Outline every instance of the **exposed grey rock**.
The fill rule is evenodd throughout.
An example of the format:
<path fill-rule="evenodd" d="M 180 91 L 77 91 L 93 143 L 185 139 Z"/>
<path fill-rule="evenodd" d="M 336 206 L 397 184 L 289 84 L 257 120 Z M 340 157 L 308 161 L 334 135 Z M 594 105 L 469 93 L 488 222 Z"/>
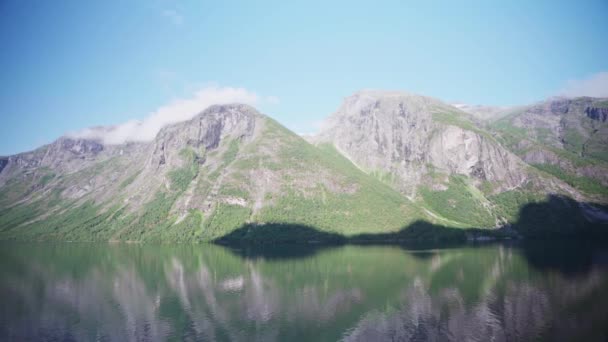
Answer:
<path fill-rule="evenodd" d="M 429 168 L 450 174 L 459 174 L 474 178 L 478 181 L 492 181 L 502 189 L 516 187 L 526 179 L 523 163 L 515 156 L 503 148 L 490 137 L 475 129 L 468 116 L 458 109 L 431 98 L 398 92 L 362 91 L 347 98 L 337 112 L 329 118 L 324 129 L 316 140 L 320 142 L 330 142 L 357 165 L 369 172 L 380 172 L 392 174 L 398 177 L 397 187 L 406 193 L 415 193 L 416 187 L 421 184 Z M 454 117 L 454 123 L 450 122 L 445 116 Z"/>
<path fill-rule="evenodd" d="M 516 187 L 527 178 L 520 160 L 490 138 L 478 133 L 455 126 L 445 126 L 437 129 L 441 132 L 432 136 L 429 146 L 429 155 L 427 159 L 430 164 L 441 170 L 445 170 L 452 174 L 460 174 L 479 179 L 490 181 L 494 184 L 501 184 L 503 188 Z"/>
<path fill-rule="evenodd" d="M 6 166 L 8 164 L 9 160 L 8 158 L 1 158 L 0 161 L 0 173 L 2 173 L 2 172 Z"/>
<path fill-rule="evenodd" d="M 608 125 L 606 121 L 608 114 L 607 99 L 584 97 L 577 98 L 552 98 L 533 105 L 522 107 L 492 127 L 499 136 L 504 136 L 509 143 L 505 145 L 529 164 L 547 164 L 559 167 L 568 175 L 590 177 L 604 184 L 608 184 Z"/>
<path fill-rule="evenodd" d="M 532 149 L 524 155 L 523 160 L 530 164 L 546 164 L 567 166 L 571 166 L 571 163 L 567 160 L 560 159 L 558 155 L 553 152 L 541 149 Z"/>
<path fill-rule="evenodd" d="M 601 108 L 593 107 L 586 107 L 585 112 L 589 118 L 593 119 L 594 120 L 602 122 L 606 122 L 606 121 L 608 117 L 608 107 Z"/>
<path fill-rule="evenodd" d="M 0 167 L 0 185 L 4 184 L 7 180 L 24 174 L 46 170 L 58 175 L 73 175 L 74 180 L 62 192 L 63 197 L 72 199 L 91 198 L 98 202 L 112 200 L 120 191 L 120 181 L 132 175 L 138 175 L 127 187 L 132 195 L 127 198 L 131 210 L 135 210 L 153 198 L 155 193 L 168 184 L 169 172 L 182 166 L 183 158 L 179 152 L 188 147 L 196 149 L 195 161 L 200 165 L 206 162 L 206 151 L 217 149 L 220 141 L 229 137 L 241 139 L 251 138 L 255 127 L 255 121 L 263 117 L 252 107 L 244 105 L 226 105 L 224 106 L 213 106 L 202 112 L 190 120 L 164 127 L 153 141 L 136 143 L 130 142 L 118 145 L 104 145 L 98 141 L 78 138 L 62 137 L 52 143 L 33 151 L 3 158 Z M 86 170 L 94 167 L 100 169 L 88 176 Z"/>

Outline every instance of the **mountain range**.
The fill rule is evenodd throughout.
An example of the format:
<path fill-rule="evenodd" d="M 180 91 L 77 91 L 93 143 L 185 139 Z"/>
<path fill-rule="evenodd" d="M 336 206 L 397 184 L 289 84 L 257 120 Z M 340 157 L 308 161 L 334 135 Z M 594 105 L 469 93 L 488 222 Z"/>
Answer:
<path fill-rule="evenodd" d="M 318 135 L 303 138 L 250 106 L 241 104 L 213 105 L 189 120 L 164 127 L 152 141 L 105 144 L 100 140 L 65 136 L 33 151 L 0 158 L 0 238 L 22 240 L 183 242 L 188 241 L 247 241 L 262 242 L 343 240 L 362 241 L 370 240 L 393 241 L 507 237 L 608 236 L 608 98 L 552 98 L 528 106 L 502 107 L 451 105 L 436 99 L 402 92 L 364 90 L 347 97 L 337 111 L 327 119 Z"/>

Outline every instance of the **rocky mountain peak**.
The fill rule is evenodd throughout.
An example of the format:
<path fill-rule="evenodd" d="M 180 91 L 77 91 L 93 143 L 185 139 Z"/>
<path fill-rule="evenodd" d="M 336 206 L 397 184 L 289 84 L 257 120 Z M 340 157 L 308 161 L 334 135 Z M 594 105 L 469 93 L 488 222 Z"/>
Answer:
<path fill-rule="evenodd" d="M 428 114 L 431 107 L 436 107 L 447 106 L 440 101 L 432 98 L 401 91 L 361 90 L 346 98 L 334 116 L 366 116 L 372 114 L 385 116 L 390 115 L 405 116 L 409 113 L 417 114 L 421 113 Z"/>
<path fill-rule="evenodd" d="M 243 104 L 227 104 L 210 106 L 189 120 L 166 126 L 160 130 L 155 139 L 149 144 L 147 156 L 146 167 L 143 173 L 153 175 L 158 175 L 183 166 L 183 150 L 193 151 L 199 164 L 205 163 L 205 154 L 219 148 L 222 142 L 236 140 L 242 142 L 252 141 L 256 128 L 260 123 L 264 116 L 251 106 Z"/>
<path fill-rule="evenodd" d="M 73 138 L 69 137 L 62 137 L 49 145 L 48 152 L 61 152 L 70 153 L 77 156 L 88 155 L 94 155 L 99 153 L 104 150 L 104 145 L 100 142 L 94 139 Z"/>
<path fill-rule="evenodd" d="M 215 105 L 207 108 L 190 120 L 164 127 L 159 133 L 155 140 L 155 145 L 162 145 L 163 149 L 167 147 L 172 146 L 177 149 L 189 146 L 195 147 L 199 147 L 203 146 L 207 149 L 214 149 L 218 147 L 220 140 L 228 136 L 241 139 L 251 137 L 254 131 L 256 120 L 263 118 L 264 116 L 251 106 L 243 104 L 230 104 L 226 105 Z"/>
<path fill-rule="evenodd" d="M 462 174 L 481 181 L 490 180 L 498 183 L 503 182 L 505 187 L 517 186 L 524 177 L 520 170 L 517 158 L 502 148 L 489 137 L 480 133 L 468 119 L 467 114 L 436 99 L 401 92 L 361 91 L 346 99 L 341 107 L 327 122 L 317 141 L 331 143 L 361 168 L 370 172 L 383 171 L 395 176 L 399 190 L 413 192 L 428 172 L 427 168 L 431 167 L 447 174 Z"/>

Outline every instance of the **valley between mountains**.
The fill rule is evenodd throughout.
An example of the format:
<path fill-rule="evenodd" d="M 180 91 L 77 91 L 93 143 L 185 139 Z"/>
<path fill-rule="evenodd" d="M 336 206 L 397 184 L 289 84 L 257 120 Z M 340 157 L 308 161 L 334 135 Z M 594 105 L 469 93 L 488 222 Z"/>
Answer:
<path fill-rule="evenodd" d="M 277 242 L 462 240 L 468 238 L 503 237 L 515 238 L 608 237 L 608 98 L 554 98 L 527 106 L 506 108 L 452 105 L 433 98 L 401 92 L 365 90 L 351 95 L 326 121 L 322 130 L 314 137 L 301 137 L 247 104 L 212 105 L 189 120 L 164 127 L 152 141 L 111 145 L 98 140 L 65 136 L 33 151 L 0 158 L 0 239 L 29 240 L 160 242 L 189 242 L 204 241 L 273 243 Z"/>

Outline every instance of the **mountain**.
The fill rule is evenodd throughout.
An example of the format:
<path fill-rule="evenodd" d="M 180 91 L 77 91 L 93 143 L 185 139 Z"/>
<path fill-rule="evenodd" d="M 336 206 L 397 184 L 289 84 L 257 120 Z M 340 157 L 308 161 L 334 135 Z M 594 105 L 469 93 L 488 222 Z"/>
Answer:
<path fill-rule="evenodd" d="M 187 121 L 164 127 L 151 142 L 131 142 L 118 145 L 104 144 L 103 140 L 65 137 L 31 152 L 0 158 L 0 238 L 27 240 L 110 241 L 244 241 L 267 242 L 332 240 L 461 239 L 467 234 L 571 235 L 593 232 L 604 228 L 606 196 L 591 194 L 529 163 L 508 144 L 507 138 L 490 124 L 464 111 L 435 99 L 401 92 L 361 91 L 346 99 L 337 112 L 330 117 L 321 133 L 310 143 L 250 106 L 237 104 L 212 106 Z M 459 228 L 498 228 L 505 229 L 463 230 Z"/>
<path fill-rule="evenodd" d="M 314 147 L 270 118 L 245 105 L 212 106 L 191 120 L 163 128 L 152 142 L 105 146 L 98 142 L 64 137 L 51 144 L 30 152 L 2 159 L 0 206 L 0 229 L 4 238 L 58 239 L 67 240 L 122 240 L 131 241 L 217 239 L 246 224 L 283 223 L 307 225 L 319 230 L 343 235 L 395 231 L 412 220 L 424 217 L 413 203 L 383 183 L 359 170 L 330 146 Z"/>
<path fill-rule="evenodd" d="M 493 106 L 475 105 L 471 105 L 463 103 L 455 103 L 451 105 L 457 108 L 462 111 L 467 113 L 476 118 L 483 121 L 490 120 L 496 120 L 501 118 L 518 109 L 518 107 L 505 106 L 501 107 Z"/>
<path fill-rule="evenodd" d="M 476 126 L 467 114 L 453 107 L 431 98 L 398 92 L 364 91 L 347 98 L 337 112 L 328 119 L 324 129 L 319 136 L 319 141 L 328 141 L 357 165 L 368 172 L 378 174 L 380 178 L 386 178 L 404 193 L 414 195 L 419 185 L 434 182 L 437 174 L 449 175 L 456 174 L 464 175 L 478 185 L 486 181 L 501 190 L 520 186 L 526 179 L 525 164 L 498 144 L 489 134 Z"/>
<path fill-rule="evenodd" d="M 523 206 L 545 200 L 547 194 L 556 194 L 582 201 L 588 199 L 581 192 L 564 182 L 532 167 L 519 157 L 503 146 L 491 131 L 476 123 L 475 117 L 455 107 L 431 98 L 401 92 L 361 91 L 347 98 L 339 109 L 327 121 L 316 141 L 330 143 L 361 169 L 383 181 L 419 205 L 428 215 L 437 219 L 441 224 L 458 227 L 494 227 L 516 222 Z M 566 211 L 579 212 L 576 206 Z"/>
<path fill-rule="evenodd" d="M 554 98 L 529 106 L 523 107 L 498 120 L 488 123 L 488 127 L 502 144 L 529 164 L 562 180 L 589 196 L 599 201 L 604 201 L 608 193 L 608 99 L 580 97 L 578 98 Z"/>

